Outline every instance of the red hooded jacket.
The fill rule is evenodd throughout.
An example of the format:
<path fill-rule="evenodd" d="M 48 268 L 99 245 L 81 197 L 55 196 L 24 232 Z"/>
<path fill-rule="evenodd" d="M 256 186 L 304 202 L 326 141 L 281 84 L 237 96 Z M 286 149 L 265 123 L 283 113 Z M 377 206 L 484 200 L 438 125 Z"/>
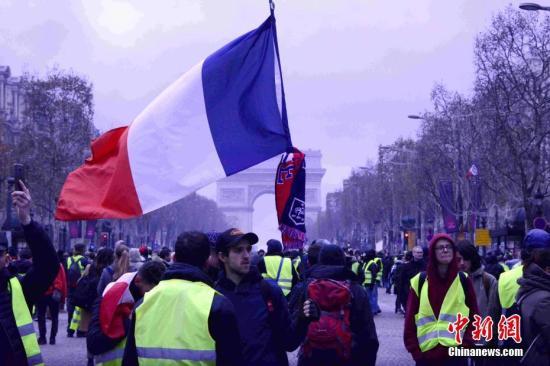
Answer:
<path fill-rule="evenodd" d="M 430 303 L 436 317 L 438 317 L 445 296 L 448 290 L 458 273 L 458 263 L 456 257 L 450 263 L 446 278 L 442 278 L 439 274 L 436 258 L 435 245 L 439 239 L 445 239 L 452 243 L 454 252 L 456 256 L 456 247 L 453 239 L 446 234 L 436 234 L 429 243 L 429 252 L 427 270 L 427 279 L 429 279 L 428 296 Z M 425 352 L 421 352 L 417 336 L 417 331 L 415 321 L 415 316 L 418 312 L 419 308 L 419 299 L 413 290 L 410 289 L 407 303 L 405 320 L 404 335 L 404 342 L 407 349 L 412 355 L 415 361 L 421 361 L 431 365 L 441 365 L 449 358 L 448 353 L 448 348 L 441 345 L 438 345 L 434 348 Z M 475 292 L 471 279 L 468 277 L 466 282 L 465 295 L 465 302 L 470 310 L 469 318 L 470 320 L 466 329 L 463 340 L 463 346 L 467 347 L 475 345 L 472 336 L 474 315 L 479 313 Z"/>

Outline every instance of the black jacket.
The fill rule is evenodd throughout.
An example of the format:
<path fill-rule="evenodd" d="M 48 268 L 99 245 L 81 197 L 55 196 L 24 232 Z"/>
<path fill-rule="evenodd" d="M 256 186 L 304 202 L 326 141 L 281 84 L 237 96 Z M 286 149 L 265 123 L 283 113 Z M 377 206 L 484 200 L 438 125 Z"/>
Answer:
<path fill-rule="evenodd" d="M 289 315 L 287 301 L 279 287 L 263 280 L 256 267 L 251 267 L 250 271 L 238 285 L 227 278 L 224 271 L 221 272 L 220 278 L 215 288 L 232 302 L 236 310 L 239 329 L 242 340 L 242 348 L 245 361 L 242 365 L 253 366 L 288 366 L 287 352 L 294 351 L 304 339 L 307 328 L 307 322 L 302 318 L 298 318 L 292 323 Z M 270 312 L 267 304 L 270 300 L 272 304 Z"/>
<path fill-rule="evenodd" d="M 239 366 L 243 364 L 240 337 L 235 314 L 235 309 L 231 303 L 225 296 L 216 294 L 213 300 L 208 321 L 209 331 L 216 344 L 216 365 L 221 366 Z M 172 264 L 163 275 L 163 280 L 179 279 L 196 282 L 200 281 L 214 287 L 208 276 L 198 268 L 187 264 L 177 262 Z M 123 361 L 123 365 L 138 365 L 137 354 L 135 340 L 135 316 L 133 316 L 128 333 L 126 346 Z M 174 311 L 185 311 L 185 304 L 174 304 Z M 139 307 L 140 303 L 135 306 L 134 310 Z M 174 326 L 182 326 L 175 323 Z M 152 333 L 157 329 L 151 329 Z"/>
<path fill-rule="evenodd" d="M 33 256 L 33 266 L 24 277 L 20 279 L 26 302 L 30 309 L 37 300 L 41 297 L 51 284 L 55 278 L 59 268 L 59 264 L 55 250 L 47 234 L 38 224 L 33 221 L 28 225 L 23 226 L 24 236 Z M 13 314 L 11 303 L 11 296 L 8 290 L 8 282 L 11 276 L 6 268 L 0 269 L 0 365 L 27 365 L 26 357 L 21 339 L 18 332 Z"/>
<path fill-rule="evenodd" d="M 423 259 L 418 261 L 414 260 L 403 264 L 400 269 L 398 290 L 400 298 L 405 302 L 408 297 L 410 286 L 410 280 L 417 274 L 421 272 L 426 270 L 426 263 Z"/>
<path fill-rule="evenodd" d="M 350 313 L 350 325 L 352 336 L 352 349 L 351 366 L 371 366 L 375 365 L 379 343 L 368 297 L 365 288 L 357 282 L 357 277 L 354 273 L 342 266 L 316 265 L 309 270 L 309 277 L 307 281 L 300 282 L 292 291 L 290 299 L 290 310 L 293 317 L 298 317 L 300 313 L 307 295 L 307 286 L 312 279 L 331 279 L 341 281 L 351 281 L 351 285 L 352 301 Z M 299 360 L 299 365 L 313 365 L 320 364 L 322 360 L 307 359 L 307 363 L 301 356 Z"/>

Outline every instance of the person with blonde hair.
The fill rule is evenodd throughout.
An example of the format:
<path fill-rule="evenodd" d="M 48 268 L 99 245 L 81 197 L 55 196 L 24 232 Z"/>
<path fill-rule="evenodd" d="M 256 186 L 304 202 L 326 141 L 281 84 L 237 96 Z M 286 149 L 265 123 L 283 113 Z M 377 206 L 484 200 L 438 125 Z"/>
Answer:
<path fill-rule="evenodd" d="M 112 264 L 105 268 L 102 273 L 97 288 L 98 294 L 102 294 L 107 285 L 111 282 L 115 281 L 119 278 L 125 273 L 129 272 L 130 263 L 129 256 L 129 249 L 124 243 L 124 241 L 120 240 L 115 243 L 114 258 Z"/>

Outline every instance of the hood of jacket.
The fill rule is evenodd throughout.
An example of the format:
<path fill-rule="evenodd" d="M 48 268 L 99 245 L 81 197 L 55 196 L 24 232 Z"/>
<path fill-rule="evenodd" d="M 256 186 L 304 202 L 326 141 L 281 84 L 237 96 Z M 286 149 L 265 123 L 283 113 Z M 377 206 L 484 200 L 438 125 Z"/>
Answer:
<path fill-rule="evenodd" d="M 212 287 L 213 287 L 213 283 L 206 273 L 199 268 L 195 266 L 184 263 L 174 262 L 165 272 L 161 280 L 180 279 L 195 282 L 202 282 Z"/>
<path fill-rule="evenodd" d="M 541 267 L 534 263 L 531 263 L 528 267 L 524 267 L 523 272 L 523 276 L 518 281 L 521 287 L 520 288 L 517 295 L 518 298 L 525 294 L 539 290 L 550 291 L 550 274 L 545 272 Z"/>
<path fill-rule="evenodd" d="M 429 252 L 427 266 L 427 275 L 433 281 L 434 279 L 442 284 L 448 284 L 450 287 L 450 283 L 454 280 L 458 272 L 458 262 L 455 256 L 451 262 L 445 278 L 442 278 L 439 274 L 435 248 L 436 244 L 439 240 L 444 239 L 452 243 L 453 251 L 456 255 L 456 245 L 454 241 L 449 235 L 445 234 L 436 234 L 432 239 L 429 244 Z"/>
<path fill-rule="evenodd" d="M 321 279 L 331 279 L 339 281 L 346 281 L 344 280 L 357 281 L 358 279 L 356 274 L 349 269 L 344 266 L 336 265 L 324 265 L 318 264 L 310 267 L 308 278 Z"/>

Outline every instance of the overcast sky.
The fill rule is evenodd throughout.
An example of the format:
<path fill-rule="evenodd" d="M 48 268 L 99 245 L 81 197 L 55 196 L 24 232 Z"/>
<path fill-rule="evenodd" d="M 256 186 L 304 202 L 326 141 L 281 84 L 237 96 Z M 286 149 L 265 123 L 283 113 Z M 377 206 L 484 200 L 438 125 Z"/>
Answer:
<path fill-rule="evenodd" d="M 506 7 L 509 2 L 494 0 L 416 0 L 412 1 L 352 0 L 279 0 L 275 3 L 290 128 L 294 144 L 301 149 L 321 149 L 326 173 L 323 185 L 324 193 L 339 188 L 352 169 L 376 158 L 378 145 L 391 143 L 399 137 L 414 137 L 419 122 L 407 119 L 406 115 L 430 109 L 430 91 L 437 81 L 466 94 L 471 91 L 474 74 L 472 51 L 476 34 L 487 28 L 493 14 Z M 0 65 L 9 65 L 14 76 L 26 71 L 41 74 L 55 65 L 84 75 L 94 84 L 95 124 L 102 131 L 129 123 L 159 92 L 192 66 L 231 40 L 261 24 L 269 13 L 267 0 L 200 1 L 196 0 L 106 0 L 40 1 L 0 0 Z"/>

